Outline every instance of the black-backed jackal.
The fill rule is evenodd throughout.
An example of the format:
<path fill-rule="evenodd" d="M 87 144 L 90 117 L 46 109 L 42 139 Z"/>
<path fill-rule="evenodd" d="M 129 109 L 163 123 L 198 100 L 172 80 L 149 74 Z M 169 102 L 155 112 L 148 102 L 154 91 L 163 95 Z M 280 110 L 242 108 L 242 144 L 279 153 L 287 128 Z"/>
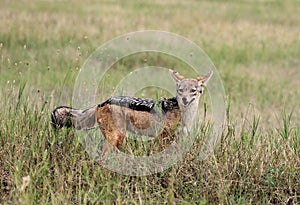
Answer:
<path fill-rule="evenodd" d="M 106 139 L 106 144 L 103 149 L 102 156 L 107 152 L 110 146 L 114 146 L 119 148 L 122 144 L 126 135 L 126 130 L 138 134 L 150 136 L 157 136 L 164 147 L 166 139 L 171 139 L 183 131 L 183 135 L 188 133 L 191 129 L 196 117 L 198 113 L 198 107 L 200 98 L 207 83 L 213 73 L 211 72 L 197 78 L 185 78 L 176 71 L 170 70 L 172 76 L 176 82 L 177 93 L 177 97 L 162 100 L 155 102 L 152 100 L 122 96 L 118 97 L 113 97 L 100 104 L 85 110 L 79 110 L 64 106 L 57 107 L 51 114 L 52 123 L 55 128 L 60 128 L 64 126 L 69 127 L 73 127 L 78 130 L 91 128 L 97 122 L 102 133 Z"/>

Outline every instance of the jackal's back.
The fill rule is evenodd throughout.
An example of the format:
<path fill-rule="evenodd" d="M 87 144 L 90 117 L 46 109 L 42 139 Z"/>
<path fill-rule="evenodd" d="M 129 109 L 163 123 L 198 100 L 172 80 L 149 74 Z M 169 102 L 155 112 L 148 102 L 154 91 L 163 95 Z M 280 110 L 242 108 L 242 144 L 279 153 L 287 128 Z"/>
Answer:
<path fill-rule="evenodd" d="M 102 107 L 109 104 L 110 105 L 115 105 L 128 108 L 135 111 L 140 111 L 155 112 L 154 108 L 156 104 L 164 113 L 175 109 L 179 109 L 178 104 L 176 97 L 161 100 L 157 101 L 152 100 L 133 97 L 123 96 L 119 96 L 117 97 L 112 97 L 107 100 L 104 102 L 98 105 L 98 107 Z"/>

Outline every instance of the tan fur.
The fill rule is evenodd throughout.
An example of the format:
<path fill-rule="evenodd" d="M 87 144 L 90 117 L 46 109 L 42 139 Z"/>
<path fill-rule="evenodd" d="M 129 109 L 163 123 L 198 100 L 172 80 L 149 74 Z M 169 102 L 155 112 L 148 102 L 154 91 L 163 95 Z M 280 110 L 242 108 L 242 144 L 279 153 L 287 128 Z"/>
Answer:
<path fill-rule="evenodd" d="M 166 146 L 169 142 L 174 137 L 176 129 L 180 121 L 180 114 L 179 109 L 175 109 L 166 113 L 162 120 L 157 114 L 144 111 L 138 111 L 116 105 L 108 104 L 102 107 L 98 107 L 96 113 L 97 122 L 102 132 L 106 139 L 109 144 L 118 148 L 123 144 L 124 139 L 126 135 L 126 131 L 142 135 L 146 135 L 152 137 L 158 136 L 162 146 Z M 108 150 L 109 145 L 106 145 L 103 151 L 102 155 L 104 155 Z M 159 127 L 155 126 L 156 124 L 161 126 Z"/>
<path fill-rule="evenodd" d="M 189 132 L 197 114 L 199 100 L 204 87 L 213 73 L 209 73 L 204 76 L 201 76 L 195 79 L 191 78 L 185 78 L 177 72 L 170 70 L 172 76 L 177 84 L 177 100 L 180 109 L 174 109 L 167 112 L 164 116 L 160 116 L 156 113 L 151 113 L 144 111 L 138 111 L 116 105 L 108 104 L 97 108 L 96 115 L 97 122 L 104 136 L 109 144 L 106 144 L 103 150 L 102 156 L 105 155 L 111 145 L 119 148 L 123 143 L 127 130 L 137 134 L 152 136 L 153 137 L 158 135 L 159 140 L 163 147 L 170 143 L 181 130 L 185 130 L 185 132 Z M 196 91 L 191 92 L 192 88 Z"/>

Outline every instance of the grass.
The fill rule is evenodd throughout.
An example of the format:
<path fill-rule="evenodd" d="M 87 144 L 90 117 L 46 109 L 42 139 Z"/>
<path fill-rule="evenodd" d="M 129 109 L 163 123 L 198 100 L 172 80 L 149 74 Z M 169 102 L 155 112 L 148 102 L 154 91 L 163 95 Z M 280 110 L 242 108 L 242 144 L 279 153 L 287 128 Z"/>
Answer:
<path fill-rule="evenodd" d="M 30 1 L 0 1 L 0 55 L 0 97 L 1 101 L 0 116 L 0 204 L 84 204 L 115 203 L 150 204 L 154 203 L 187 204 L 191 203 L 206 204 L 300 204 L 300 114 L 299 71 L 300 42 L 299 36 L 300 20 L 297 15 L 300 11 L 299 1 L 184 1 L 145 1 L 141 2 L 129 1 L 117 3 L 113 1 L 73 1 L 72 7 L 69 2 L 57 1 Z M 119 175 L 101 167 L 89 157 L 73 131 L 65 129 L 55 133 L 50 124 L 50 113 L 55 106 L 71 104 L 73 87 L 79 70 L 89 55 L 101 44 L 119 35 L 142 29 L 154 29 L 170 31 L 184 36 L 195 42 L 206 51 L 218 69 L 228 96 L 228 113 L 226 126 L 221 139 L 213 154 L 203 161 L 197 160 L 202 143 L 195 143 L 182 162 L 161 173 L 143 177 L 132 177 Z M 121 60 L 108 74 L 106 84 L 100 88 L 99 98 L 106 98 L 123 74 L 136 68 L 154 63 L 179 70 L 184 64 L 168 57 L 142 54 Z M 128 150 L 136 146 L 127 143 Z M 208 102 L 206 95 L 203 102 Z M 205 129 L 199 135 L 204 135 Z"/>

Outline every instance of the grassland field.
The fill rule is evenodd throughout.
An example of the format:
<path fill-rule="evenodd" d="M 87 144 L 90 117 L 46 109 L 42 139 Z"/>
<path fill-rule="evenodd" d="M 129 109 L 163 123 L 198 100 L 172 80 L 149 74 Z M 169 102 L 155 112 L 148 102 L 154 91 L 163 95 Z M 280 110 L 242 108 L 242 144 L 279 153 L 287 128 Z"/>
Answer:
<path fill-rule="evenodd" d="M 0 204 L 300 204 L 300 19 L 300 1 L 292 0 L 281 1 L 277 0 L 229 1 L 222 0 L 204 1 L 191 0 L 183 1 L 172 0 L 158 1 L 112 1 L 84 1 L 20 0 L 16 1 L 0 0 L 0 7 L 0 200 Z M 198 156 L 201 148 L 196 142 L 181 162 L 161 173 L 143 177 L 123 176 L 103 168 L 89 157 L 73 130 L 63 129 L 58 132 L 54 131 L 50 123 L 50 113 L 57 105 L 71 105 L 73 89 L 77 74 L 87 58 L 102 44 L 122 34 L 141 30 L 160 30 L 172 32 L 184 36 L 199 45 L 211 59 L 216 67 L 223 82 L 227 99 L 227 119 L 223 134 L 213 153 L 203 161 L 199 161 Z M 161 66 L 170 67 L 184 73 L 184 64 L 166 56 L 158 56 L 147 54 L 142 54 L 135 56 L 130 56 L 114 65 L 106 77 L 104 85 L 99 85 L 99 99 L 105 99 L 123 75 L 138 67 L 155 64 Z M 206 95 L 202 103 L 209 103 Z M 200 137 L 205 133 L 205 129 L 201 129 Z"/>

